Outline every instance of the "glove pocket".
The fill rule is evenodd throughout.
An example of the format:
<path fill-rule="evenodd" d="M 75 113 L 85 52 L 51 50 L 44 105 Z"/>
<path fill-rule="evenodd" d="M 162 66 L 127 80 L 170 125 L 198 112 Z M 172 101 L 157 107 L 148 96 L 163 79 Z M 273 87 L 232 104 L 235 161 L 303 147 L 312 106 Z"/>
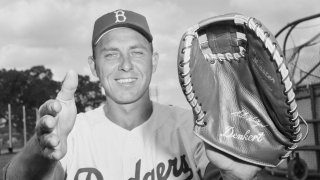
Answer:
<path fill-rule="evenodd" d="M 230 64 L 228 63 L 212 65 L 210 73 L 212 77 L 219 77 L 217 78 L 207 78 L 207 84 L 212 84 L 207 90 L 197 89 L 198 85 L 204 82 L 193 82 L 193 86 L 198 90 L 194 91 L 197 97 L 197 102 L 201 103 L 201 107 L 205 114 L 204 118 L 205 126 L 201 126 L 195 125 L 194 130 L 195 134 L 212 146 L 237 158 L 255 164 L 263 166 L 269 166 L 273 167 L 278 165 L 281 161 L 283 156 L 287 156 L 290 151 L 286 148 L 295 145 L 279 131 L 269 116 L 260 98 L 256 88 L 253 83 L 253 79 L 246 61 L 244 60 L 239 63 Z M 210 91 L 211 96 L 202 96 L 202 91 Z M 245 81 L 240 80 L 245 78 Z"/>

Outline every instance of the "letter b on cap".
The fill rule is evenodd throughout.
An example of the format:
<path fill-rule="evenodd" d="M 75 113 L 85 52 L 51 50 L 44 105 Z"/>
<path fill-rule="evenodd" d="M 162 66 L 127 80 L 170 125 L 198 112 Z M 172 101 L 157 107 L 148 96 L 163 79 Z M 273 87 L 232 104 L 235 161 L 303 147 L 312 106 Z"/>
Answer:
<path fill-rule="evenodd" d="M 113 13 L 115 13 L 115 17 L 116 19 L 115 23 L 124 22 L 126 21 L 125 11 L 121 10 L 118 10 Z"/>

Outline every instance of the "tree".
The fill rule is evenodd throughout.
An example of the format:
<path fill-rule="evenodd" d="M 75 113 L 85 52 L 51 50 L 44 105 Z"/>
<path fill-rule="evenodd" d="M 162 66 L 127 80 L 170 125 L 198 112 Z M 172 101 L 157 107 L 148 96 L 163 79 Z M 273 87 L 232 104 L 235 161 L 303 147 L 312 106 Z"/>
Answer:
<path fill-rule="evenodd" d="M 19 132 L 22 132 L 23 125 L 22 120 L 22 106 L 24 105 L 26 109 L 27 130 L 29 133 L 29 138 L 33 133 L 36 121 L 36 109 L 47 100 L 55 98 L 61 87 L 61 82 L 57 82 L 52 79 L 53 75 L 52 71 L 42 66 L 36 66 L 23 71 L 19 71 L 15 69 L 11 70 L 6 70 L 4 69 L 0 70 L 0 118 L 8 119 L 8 104 L 11 104 L 12 113 L 11 114 L 13 127 Z M 93 108 L 97 107 L 105 100 L 101 90 L 99 82 L 91 82 L 89 76 L 79 75 L 79 84 L 75 96 L 76 103 L 78 112 L 84 112 L 88 107 Z"/>
<path fill-rule="evenodd" d="M 0 114 L 0 118 L 8 119 L 8 104 L 11 104 L 11 109 L 12 125 L 18 132 L 22 132 L 23 125 L 22 120 L 22 106 L 24 105 L 26 109 L 27 130 L 32 134 L 35 126 L 36 118 L 35 108 L 37 108 L 48 99 L 54 98 L 57 91 L 59 87 L 59 83 L 55 82 L 52 78 L 52 73 L 50 69 L 47 69 L 43 66 L 36 66 L 24 71 L 20 71 L 13 69 L 8 71 L 4 69 L 0 71 L 0 93 Z"/>
<path fill-rule="evenodd" d="M 102 93 L 100 84 L 98 81 L 94 82 L 90 81 L 90 80 L 89 76 L 84 75 L 86 76 L 79 75 L 78 87 L 75 94 L 76 105 L 78 110 L 78 112 L 83 112 L 87 109 L 85 108 L 93 108 L 97 107 L 103 102 L 105 98 L 103 94 Z"/>

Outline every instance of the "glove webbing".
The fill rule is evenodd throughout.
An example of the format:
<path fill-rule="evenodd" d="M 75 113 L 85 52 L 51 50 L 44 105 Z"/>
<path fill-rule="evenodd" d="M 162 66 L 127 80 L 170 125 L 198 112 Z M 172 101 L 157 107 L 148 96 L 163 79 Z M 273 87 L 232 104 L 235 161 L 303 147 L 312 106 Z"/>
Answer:
<path fill-rule="evenodd" d="M 240 62 L 240 58 L 244 58 L 245 57 L 246 49 L 241 45 L 245 45 L 247 41 L 245 34 L 238 32 L 235 33 L 238 49 L 239 47 L 239 52 L 231 53 L 230 52 L 224 53 L 213 53 L 209 45 L 208 39 L 205 39 L 204 42 L 200 42 L 200 48 L 205 58 L 210 64 L 214 64 L 217 61 L 221 62 L 226 61 L 230 62 L 233 60 Z M 198 38 L 199 42 L 202 37 L 206 38 L 206 36 L 202 36 Z"/>

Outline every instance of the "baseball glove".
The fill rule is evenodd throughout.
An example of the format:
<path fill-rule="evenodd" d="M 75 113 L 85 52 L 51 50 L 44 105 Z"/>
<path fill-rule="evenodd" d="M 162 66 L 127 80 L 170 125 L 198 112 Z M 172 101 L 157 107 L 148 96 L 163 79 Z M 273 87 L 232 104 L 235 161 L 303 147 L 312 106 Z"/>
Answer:
<path fill-rule="evenodd" d="M 292 151 L 303 138 L 300 121 L 306 123 L 298 113 L 293 88 L 282 52 L 276 40 L 269 30 L 256 19 L 238 14 L 228 14 L 207 19 L 190 28 L 183 36 L 180 45 L 178 55 L 178 74 L 182 90 L 193 111 L 194 117 L 194 132 L 204 141 L 212 146 L 237 158 L 257 165 L 275 167 L 284 159 L 288 157 Z"/>

